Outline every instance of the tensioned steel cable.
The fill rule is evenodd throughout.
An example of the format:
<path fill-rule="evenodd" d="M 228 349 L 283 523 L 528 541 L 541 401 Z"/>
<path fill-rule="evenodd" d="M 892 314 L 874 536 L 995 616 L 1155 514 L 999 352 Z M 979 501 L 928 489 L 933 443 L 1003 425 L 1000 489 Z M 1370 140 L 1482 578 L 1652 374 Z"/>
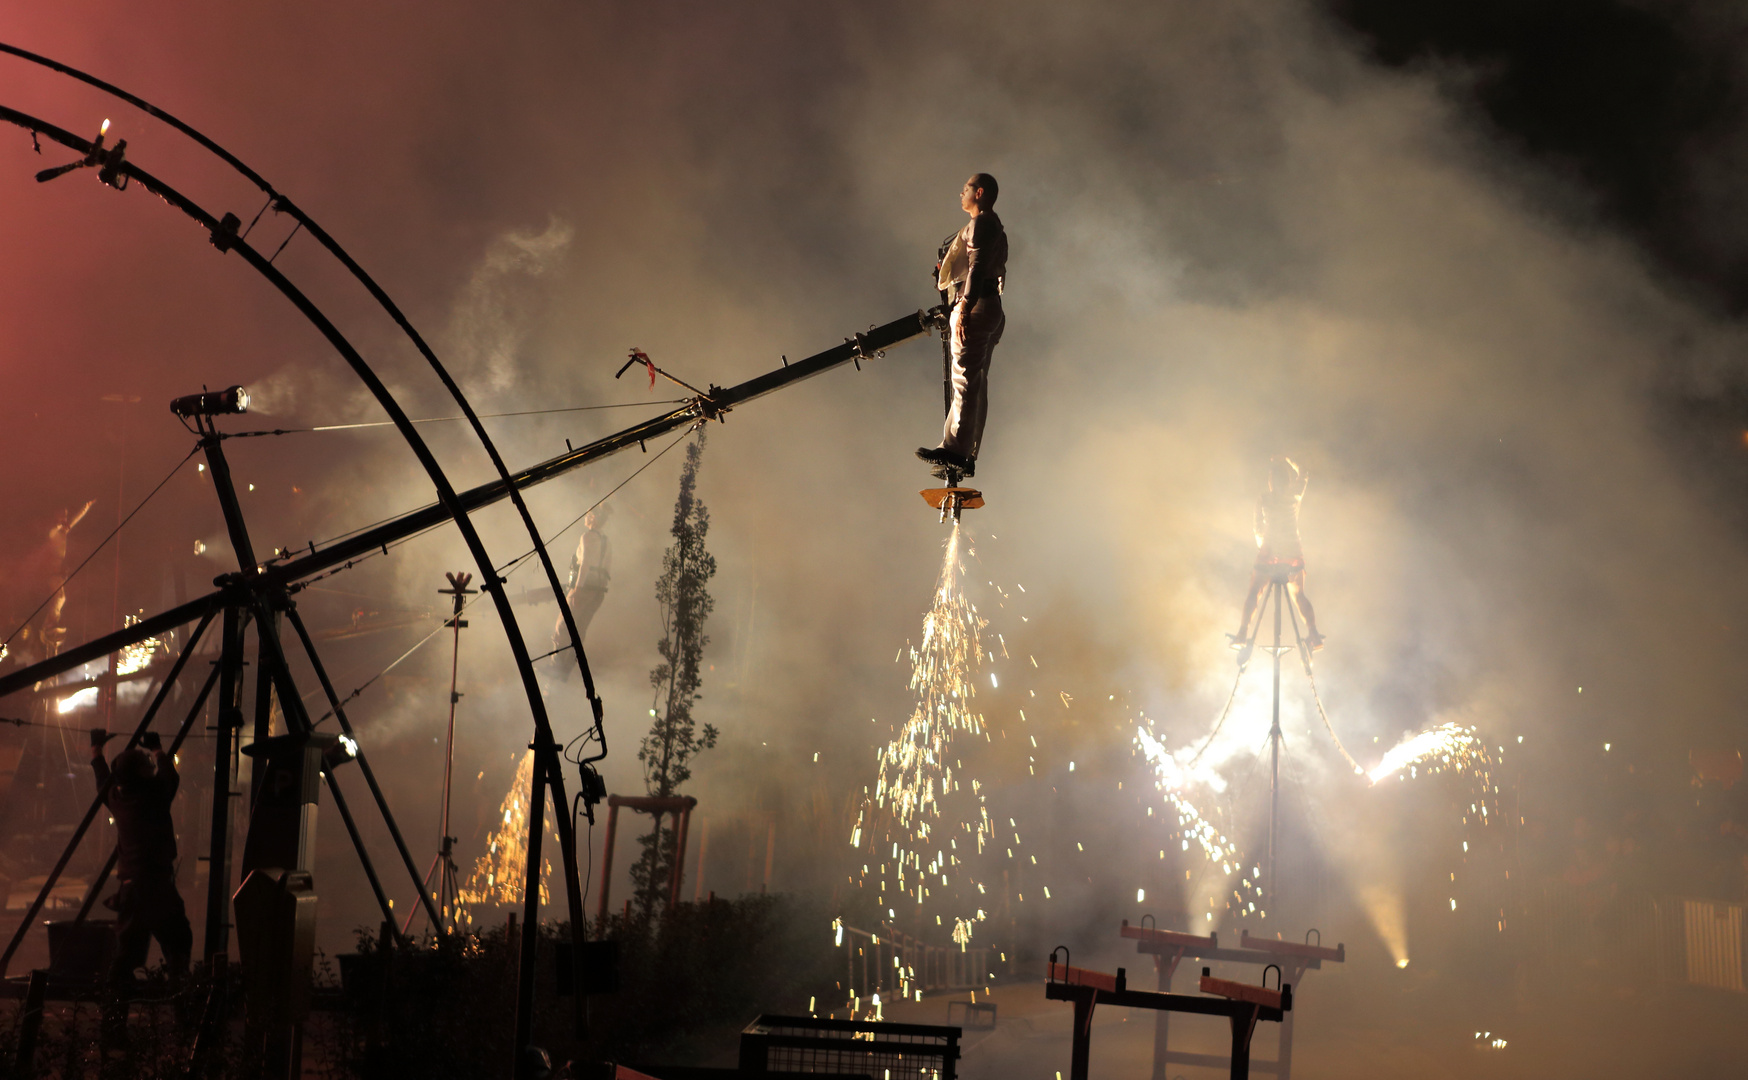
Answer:
<path fill-rule="evenodd" d="M 450 619 L 456 616 L 452 613 L 445 616 L 443 622 L 383 668 L 352 691 L 340 703 L 342 708 L 359 697 L 371 686 L 448 628 Z M 688 429 L 638 468 L 546 541 L 549 544 L 604 503 L 691 434 Z M 531 549 L 499 568 L 499 574 L 507 575 L 513 573 L 536 553 Z M 564 651 L 568 645 L 531 659 L 532 663 Z M 465 612 L 485 594 L 481 593 L 463 603 L 462 611 Z M 318 725 L 335 714 L 331 708 L 313 723 Z"/>
<path fill-rule="evenodd" d="M 478 419 L 516 417 L 557 414 L 670 404 L 682 404 L 691 399 L 663 399 L 654 401 L 618 403 L 599 405 L 477 414 Z M 302 433 L 339 431 L 396 426 L 392 421 L 378 421 L 285 429 L 281 428 L 229 433 L 224 438 L 250 438 Z M 408 420 L 413 424 L 465 421 L 469 417 L 458 415 Z"/>

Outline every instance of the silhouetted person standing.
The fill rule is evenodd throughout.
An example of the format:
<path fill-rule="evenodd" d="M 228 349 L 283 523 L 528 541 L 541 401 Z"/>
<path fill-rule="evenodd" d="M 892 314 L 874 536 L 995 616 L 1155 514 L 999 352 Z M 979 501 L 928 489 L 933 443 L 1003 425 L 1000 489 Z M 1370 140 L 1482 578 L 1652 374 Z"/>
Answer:
<path fill-rule="evenodd" d="M 155 732 L 144 735 L 139 746 L 118 754 L 112 766 L 103 755 L 103 744 L 111 737 L 103 728 L 91 731 L 92 766 L 100 789 L 114 775 L 105 800 L 113 816 L 117 832 L 117 872 L 121 888 L 116 898 L 118 947 L 110 975 L 121 986 L 132 980 L 132 971 L 145 965 L 151 938 L 157 938 L 173 980 L 187 972 L 192 946 L 192 932 L 176 882 L 177 843 L 170 807 L 180 785 L 173 758 L 165 753 Z"/>
<path fill-rule="evenodd" d="M 961 207 L 971 220 L 949 242 L 937 269 L 937 288 L 944 293 L 951 312 L 949 337 L 952 393 L 940 446 L 918 449 L 916 456 L 935 465 L 938 476 L 948 467 L 961 469 L 966 477 L 974 475 L 987 413 L 987 376 L 994 348 L 1000 342 L 1005 326 L 1002 298 L 1008 254 L 1008 241 L 1002 223 L 993 210 L 999 190 L 995 178 L 982 172 L 968 179 L 961 193 Z"/>

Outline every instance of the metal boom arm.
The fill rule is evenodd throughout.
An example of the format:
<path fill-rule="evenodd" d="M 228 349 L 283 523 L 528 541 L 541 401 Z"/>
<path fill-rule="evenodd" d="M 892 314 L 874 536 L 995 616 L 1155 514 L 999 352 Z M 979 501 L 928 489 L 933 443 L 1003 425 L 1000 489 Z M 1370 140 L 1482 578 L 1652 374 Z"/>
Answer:
<path fill-rule="evenodd" d="M 522 491 L 704 418 L 718 416 L 732 408 L 847 363 L 876 357 L 886 350 L 935 331 L 944 315 L 939 308 L 915 312 L 847 339 L 843 344 L 724 389 L 712 386 L 708 396 L 512 474 L 508 485 L 500 479 L 456 493 L 456 501 L 469 514 L 507 498 L 512 489 Z M 145 638 L 199 618 L 237 599 L 233 592 L 221 589 L 142 622 L 0 677 L 0 698 Z M 450 508 L 434 503 L 327 547 L 266 568 L 263 573 L 286 586 L 452 520 Z"/>

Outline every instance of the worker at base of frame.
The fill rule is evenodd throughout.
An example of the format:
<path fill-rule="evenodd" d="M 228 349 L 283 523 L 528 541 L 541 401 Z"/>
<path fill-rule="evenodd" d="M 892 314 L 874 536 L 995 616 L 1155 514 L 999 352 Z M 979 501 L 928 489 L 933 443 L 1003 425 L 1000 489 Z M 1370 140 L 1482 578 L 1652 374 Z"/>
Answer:
<path fill-rule="evenodd" d="M 612 558 L 610 542 L 602 529 L 609 515 L 608 505 L 601 505 L 585 514 L 584 529 L 573 558 L 570 581 L 565 597 L 575 621 L 579 639 L 584 638 L 593 619 L 603 603 L 609 587 Z M 562 612 L 555 623 L 552 644 L 554 650 L 563 649 L 571 643 Z M 576 666 L 574 662 L 560 665 L 566 675 Z"/>
<path fill-rule="evenodd" d="M 91 730 L 91 761 L 100 790 L 114 775 L 105 800 L 116 826 L 117 874 L 121 888 L 110 905 L 117 911 L 117 950 L 110 973 L 111 981 L 124 986 L 132 981 L 135 970 L 145 966 L 151 938 L 157 939 L 172 981 L 179 981 L 187 971 L 193 942 L 192 931 L 176 881 L 177 844 L 171 806 L 180 784 L 173 757 L 164 752 L 158 734 L 147 732 L 138 745 L 117 755 L 112 765 L 104 756 L 104 743 L 114 737 L 102 728 Z"/>
<path fill-rule="evenodd" d="M 994 347 L 1000 342 L 1005 326 L 1002 298 L 1008 254 L 1008 240 L 999 217 L 993 210 L 999 189 L 995 178 L 983 172 L 970 177 L 960 193 L 961 208 L 971 219 L 949 242 L 937 267 L 937 284 L 950 308 L 949 338 L 952 394 L 939 447 L 917 449 L 917 456 L 935 466 L 934 475 L 943 476 L 949 467 L 973 477 L 988 410 L 987 377 Z"/>
<path fill-rule="evenodd" d="M 1267 487 L 1258 499 L 1254 528 L 1258 552 L 1238 632 L 1229 636 L 1235 649 L 1240 649 L 1240 664 L 1249 659 L 1255 631 L 1251 624 L 1263 595 L 1276 580 L 1284 580 L 1289 595 L 1306 624 L 1306 643 L 1313 652 L 1323 649 L 1325 639 L 1317 629 L 1314 608 L 1305 593 L 1305 565 L 1300 541 L 1299 522 L 1301 503 L 1310 479 L 1290 458 L 1279 454 L 1271 459 Z"/>

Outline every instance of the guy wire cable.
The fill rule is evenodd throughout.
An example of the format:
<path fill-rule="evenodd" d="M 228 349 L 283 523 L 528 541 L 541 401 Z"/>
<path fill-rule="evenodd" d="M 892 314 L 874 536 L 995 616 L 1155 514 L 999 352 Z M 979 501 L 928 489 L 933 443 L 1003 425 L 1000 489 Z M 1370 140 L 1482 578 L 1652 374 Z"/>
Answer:
<path fill-rule="evenodd" d="M 532 416 L 602 410 L 665 404 L 682 404 L 691 399 L 665 399 L 653 401 L 617 403 L 597 405 L 478 414 L 479 419 Z M 225 438 L 249 438 L 301 433 L 323 432 L 395 426 L 392 421 L 380 421 L 318 426 L 288 429 L 268 429 L 230 433 Z M 463 421 L 466 416 L 442 416 L 428 418 L 410 419 L 408 423 L 417 424 Z"/>
<path fill-rule="evenodd" d="M 552 535 L 546 542 L 550 543 L 606 501 L 691 434 L 690 428 L 653 456 L 569 523 Z M 356 699 L 374 683 L 407 659 L 448 627 L 452 614 L 445 616 L 442 623 L 350 693 L 340 703 L 342 707 Z M 497 568 L 501 575 L 513 573 L 535 553 L 532 549 Z M 466 611 L 486 594 L 482 591 L 463 604 L 462 611 Z M 335 714 L 331 708 L 313 723 L 312 728 Z M 564 649 L 558 649 L 536 659 L 544 659 Z"/>

